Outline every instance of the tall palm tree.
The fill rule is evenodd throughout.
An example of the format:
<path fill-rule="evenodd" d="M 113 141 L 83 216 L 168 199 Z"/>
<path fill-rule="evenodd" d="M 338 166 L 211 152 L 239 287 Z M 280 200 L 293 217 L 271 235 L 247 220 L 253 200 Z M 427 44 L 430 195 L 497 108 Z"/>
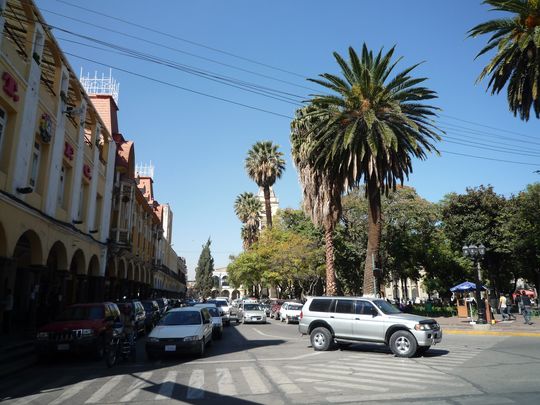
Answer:
<path fill-rule="evenodd" d="M 341 199 L 344 189 L 344 181 L 334 173 L 323 168 L 317 169 L 310 157 L 310 152 L 317 138 L 317 129 L 321 122 L 321 117 L 309 114 L 315 114 L 316 107 L 311 105 L 297 111 L 291 125 L 291 140 L 293 160 L 298 172 L 303 191 L 303 208 L 309 215 L 315 225 L 323 227 L 325 232 L 326 280 L 326 295 L 332 296 L 337 294 L 334 264 L 333 232 L 342 212 Z"/>
<path fill-rule="evenodd" d="M 278 145 L 274 145 L 271 141 L 256 142 L 249 151 L 245 163 L 245 167 L 249 177 L 259 186 L 263 188 L 265 203 L 265 208 L 267 227 L 272 228 L 272 217 L 270 201 L 270 187 L 274 184 L 276 180 L 280 178 L 285 168 L 285 162 L 282 157 L 283 153 L 278 151 Z"/>
<path fill-rule="evenodd" d="M 258 233 L 260 225 L 259 213 L 262 211 L 262 204 L 258 198 L 252 193 L 248 192 L 244 192 L 236 198 L 234 206 L 235 213 L 243 224 L 244 224 L 241 231 L 241 237 L 242 235 L 244 249 L 248 249 L 258 238 Z"/>
<path fill-rule="evenodd" d="M 381 49 L 375 56 L 364 43 L 360 58 L 353 48 L 349 48 L 349 62 L 334 51 L 334 56 L 341 69 L 342 77 L 326 73 L 319 76 L 323 79 L 309 79 L 333 93 L 314 95 L 310 101 L 316 108 L 307 115 L 321 120 L 321 124 L 311 134 L 316 138 L 309 152 L 317 170 L 325 170 L 344 182 L 345 189 L 364 182 L 369 205 L 368 216 L 368 235 L 367 254 L 364 269 L 363 294 L 372 294 L 376 292 L 374 281 L 374 268 L 380 268 L 380 256 L 379 252 L 382 228 L 381 194 L 395 188 L 398 181 L 402 184 L 412 171 L 412 158 L 426 159 L 426 151 L 437 151 L 431 141 L 440 140 L 439 131 L 430 117 L 435 117 L 436 108 L 421 102 L 438 97 L 435 92 L 419 85 L 426 78 L 414 78 L 409 75 L 418 65 L 414 65 L 389 78 L 399 60 L 392 62 L 394 47 L 384 54 Z"/>
<path fill-rule="evenodd" d="M 490 33 L 491 36 L 486 46 L 478 53 L 478 57 L 496 48 L 498 52 L 485 67 L 478 78 L 477 82 L 491 75 L 488 84 L 492 94 L 499 93 L 508 82 L 507 97 L 510 109 L 516 117 L 517 113 L 522 120 L 528 121 L 532 107 L 537 118 L 540 118 L 540 0 L 486 0 L 482 3 L 492 5 L 492 10 L 512 13 L 513 15 L 507 18 L 496 19 L 477 25 L 469 31 L 469 36 L 474 37 Z"/>

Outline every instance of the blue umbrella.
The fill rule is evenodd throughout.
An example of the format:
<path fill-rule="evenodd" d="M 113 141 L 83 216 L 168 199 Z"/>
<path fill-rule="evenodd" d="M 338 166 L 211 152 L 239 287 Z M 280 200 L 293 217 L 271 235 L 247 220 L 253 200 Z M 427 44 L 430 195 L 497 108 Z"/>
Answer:
<path fill-rule="evenodd" d="M 450 289 L 451 292 L 460 292 L 471 291 L 476 290 L 476 284 L 471 282 L 466 281 L 462 283 L 455 286 L 451 288 Z M 487 287 L 483 286 L 484 290 L 485 289 Z"/>

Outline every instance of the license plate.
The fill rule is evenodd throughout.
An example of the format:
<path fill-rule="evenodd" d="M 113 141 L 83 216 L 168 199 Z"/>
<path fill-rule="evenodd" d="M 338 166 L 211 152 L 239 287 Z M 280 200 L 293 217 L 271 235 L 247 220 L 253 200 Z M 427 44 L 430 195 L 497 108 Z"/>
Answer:
<path fill-rule="evenodd" d="M 251 317 L 252 320 L 257 320 L 260 318 L 258 317 Z"/>
<path fill-rule="evenodd" d="M 166 345 L 165 347 L 165 351 L 168 352 L 172 352 L 176 351 L 176 345 Z"/>
<path fill-rule="evenodd" d="M 57 350 L 60 351 L 68 351 L 69 349 L 69 344 L 58 344 L 57 346 Z"/>

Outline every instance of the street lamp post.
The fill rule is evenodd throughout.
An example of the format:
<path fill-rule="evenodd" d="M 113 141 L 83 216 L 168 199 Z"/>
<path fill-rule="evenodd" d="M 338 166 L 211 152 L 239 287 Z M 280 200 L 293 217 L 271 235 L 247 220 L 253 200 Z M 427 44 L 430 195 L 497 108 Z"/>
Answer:
<path fill-rule="evenodd" d="M 486 249 L 484 245 L 481 242 L 478 246 L 473 244 L 469 245 L 470 246 L 464 245 L 462 249 L 463 256 L 471 258 L 474 262 L 476 266 L 476 298 L 478 310 L 478 315 L 477 324 L 485 324 L 487 323 L 485 311 L 485 306 L 483 301 L 481 297 L 481 291 L 482 287 L 481 282 L 481 267 L 480 262 L 485 255 Z"/>

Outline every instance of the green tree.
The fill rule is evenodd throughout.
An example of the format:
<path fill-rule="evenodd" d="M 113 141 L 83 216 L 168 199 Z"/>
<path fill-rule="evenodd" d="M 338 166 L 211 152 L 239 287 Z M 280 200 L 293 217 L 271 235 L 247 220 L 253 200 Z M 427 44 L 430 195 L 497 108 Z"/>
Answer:
<path fill-rule="evenodd" d="M 469 36 L 474 37 L 487 34 L 491 36 L 486 46 L 478 53 L 477 57 L 497 48 L 497 53 L 484 68 L 476 82 L 483 80 L 486 76 L 490 76 L 488 84 L 492 94 L 499 93 L 508 83 L 507 96 L 510 109 L 516 117 L 518 113 L 521 119 L 527 121 L 532 107 L 537 118 L 540 118 L 540 0 L 486 0 L 482 3 L 492 5 L 492 10 L 511 13 L 512 15 L 507 18 L 496 19 L 477 25 L 469 31 Z"/>
<path fill-rule="evenodd" d="M 508 287 L 515 290 L 515 279 L 521 277 L 540 288 L 540 183 L 535 183 L 527 186 L 526 190 L 520 192 L 517 196 L 513 196 L 508 202 L 507 206 L 502 215 L 500 221 L 504 237 L 501 244 L 497 246 L 498 250 L 509 254 L 513 259 L 513 265 L 508 268 L 514 277 L 514 285 Z"/>
<path fill-rule="evenodd" d="M 334 56 L 341 69 L 342 77 L 327 73 L 320 75 L 322 79 L 309 79 L 334 93 L 315 95 L 310 102 L 316 107 L 310 115 L 321 120 L 321 124 L 312 133 L 316 138 L 307 154 L 316 165 L 316 169 L 333 173 L 333 177 L 345 179 L 345 188 L 363 182 L 368 200 L 368 232 L 367 253 L 364 268 L 363 293 L 374 294 L 373 263 L 379 268 L 381 264 L 379 251 L 382 231 L 381 202 L 381 193 L 386 193 L 409 176 L 412 171 L 412 158 L 425 159 L 427 152 L 436 150 L 432 142 L 440 139 L 439 132 L 431 118 L 435 116 L 436 108 L 422 102 L 437 97 L 435 92 L 419 85 L 426 78 L 413 78 L 410 74 L 417 65 L 408 68 L 389 79 L 398 61 L 392 62 L 394 47 L 384 54 L 381 49 L 375 56 L 364 43 L 360 58 L 353 48 L 349 48 L 349 63 L 334 51 Z"/>
<path fill-rule="evenodd" d="M 234 209 L 237 216 L 243 224 L 242 231 L 242 236 L 244 249 L 247 249 L 257 240 L 260 226 L 260 219 L 259 215 L 263 208 L 259 199 L 252 193 L 248 192 L 244 192 L 237 197 L 234 205 Z"/>
<path fill-rule="evenodd" d="M 200 295 L 205 298 L 211 295 L 211 292 L 214 285 L 213 275 L 214 267 L 214 260 L 211 254 L 210 248 L 211 242 L 210 237 L 206 243 L 206 244 L 202 246 L 202 250 L 200 255 L 196 269 L 195 286 Z"/>
<path fill-rule="evenodd" d="M 499 288 L 507 286 L 511 275 L 509 269 L 512 265 L 511 255 L 501 249 L 505 236 L 501 224 L 504 211 L 507 201 L 503 196 L 496 194 L 491 186 L 486 187 L 482 186 L 475 188 L 468 188 L 465 194 L 452 193 L 445 196 L 441 203 L 441 212 L 442 228 L 451 245 L 451 249 L 456 252 L 460 252 L 463 245 L 482 243 L 486 246 L 486 254 L 482 264 L 484 271 L 483 279 L 489 280 L 492 287 Z M 472 268 L 470 261 L 468 268 Z"/>
<path fill-rule="evenodd" d="M 295 118 L 291 124 L 291 135 L 292 153 L 295 165 L 298 171 L 303 192 L 303 207 L 315 225 L 323 227 L 324 231 L 326 266 L 326 295 L 332 296 L 337 294 L 337 289 L 334 265 L 334 253 L 333 234 L 341 213 L 341 196 L 344 192 L 345 182 L 339 172 L 331 171 L 325 166 L 317 166 L 312 151 L 316 146 L 316 141 L 320 137 L 317 132 L 325 116 L 317 113 L 317 107 L 309 106 L 297 111 Z"/>
<path fill-rule="evenodd" d="M 278 146 L 269 141 L 256 142 L 249 151 L 245 163 L 245 167 L 249 177 L 263 190 L 265 202 L 266 221 L 268 227 L 272 228 L 272 217 L 270 201 L 270 188 L 281 176 L 285 168 L 285 161 L 282 157 L 283 153 L 278 151 Z"/>

